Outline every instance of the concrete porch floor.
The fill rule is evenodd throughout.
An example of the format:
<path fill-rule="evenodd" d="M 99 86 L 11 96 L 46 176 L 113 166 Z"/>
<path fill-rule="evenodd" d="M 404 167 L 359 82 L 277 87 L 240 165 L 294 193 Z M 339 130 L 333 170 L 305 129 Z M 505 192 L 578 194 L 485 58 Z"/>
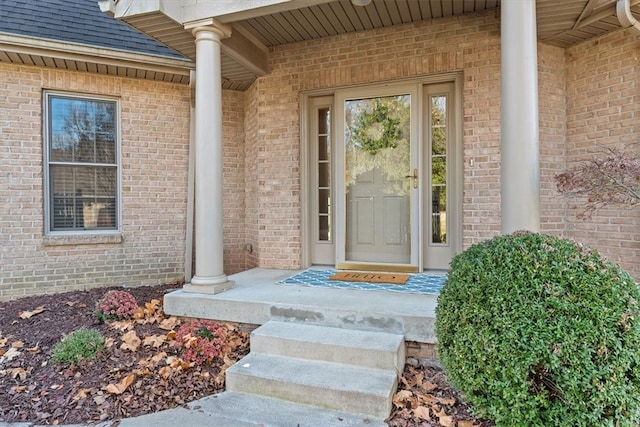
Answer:
<path fill-rule="evenodd" d="M 164 310 L 166 314 L 261 325 L 270 320 L 289 321 L 351 329 L 381 331 L 404 334 L 405 340 L 431 344 L 436 342 L 435 333 L 435 309 L 437 301 L 437 295 L 400 293 L 366 290 L 355 290 L 284 285 L 276 284 L 281 280 L 291 276 L 303 270 L 280 270 L 256 268 L 229 276 L 235 283 L 235 287 L 216 295 L 201 294 L 177 290 L 164 296 Z"/>

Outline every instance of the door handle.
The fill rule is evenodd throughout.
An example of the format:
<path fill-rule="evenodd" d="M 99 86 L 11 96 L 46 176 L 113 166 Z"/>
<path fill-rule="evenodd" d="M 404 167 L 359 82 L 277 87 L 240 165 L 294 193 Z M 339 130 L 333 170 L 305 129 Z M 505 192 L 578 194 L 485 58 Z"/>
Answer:
<path fill-rule="evenodd" d="M 405 178 L 413 178 L 413 187 L 417 189 L 418 187 L 418 169 L 414 169 L 413 171 L 413 175 L 406 175 Z"/>

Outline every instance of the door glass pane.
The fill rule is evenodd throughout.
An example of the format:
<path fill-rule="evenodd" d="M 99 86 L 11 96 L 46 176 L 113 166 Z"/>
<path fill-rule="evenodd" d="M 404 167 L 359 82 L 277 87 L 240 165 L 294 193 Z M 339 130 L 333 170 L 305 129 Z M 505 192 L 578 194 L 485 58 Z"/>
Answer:
<path fill-rule="evenodd" d="M 346 261 L 392 263 L 411 263 L 411 251 L 410 196 L 412 183 L 411 161 L 410 120 L 411 98 L 408 94 L 351 100 L 345 101 L 345 204 L 345 228 L 346 238 L 345 255 Z"/>
<path fill-rule="evenodd" d="M 317 240 L 325 242 L 331 241 L 331 167 L 330 136 L 329 132 L 330 126 L 330 108 L 321 108 L 318 111 L 317 160 L 318 158 L 317 171 L 317 193 L 318 221 Z"/>
<path fill-rule="evenodd" d="M 447 175 L 447 116 L 446 95 L 431 96 L 431 140 L 432 146 L 431 157 L 432 209 L 432 243 L 447 243 L 447 183 L 446 179 Z"/>

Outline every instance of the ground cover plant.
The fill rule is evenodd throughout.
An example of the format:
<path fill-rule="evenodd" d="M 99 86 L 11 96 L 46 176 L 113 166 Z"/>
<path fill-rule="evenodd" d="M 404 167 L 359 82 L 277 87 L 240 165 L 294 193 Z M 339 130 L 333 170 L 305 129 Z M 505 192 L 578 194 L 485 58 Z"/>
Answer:
<path fill-rule="evenodd" d="M 224 390 L 224 371 L 248 352 L 251 326 L 177 318 L 163 314 L 161 301 L 165 293 L 181 287 L 181 282 L 159 286 L 132 288 L 106 288 L 31 297 L 0 303 L 0 422 L 33 422 L 39 424 L 67 424 L 108 421 L 118 426 L 118 419 L 136 416 L 184 405 L 189 402 Z M 486 427 L 492 424 L 470 416 L 467 406 L 455 389 L 451 388 L 439 367 L 411 358 L 401 376 L 399 388 L 393 400 L 393 410 L 387 422 L 391 427 Z M 104 338 L 104 349 L 96 352 L 94 357 L 81 356 L 78 361 L 52 360 L 53 349 L 77 331 L 93 330 Z M 120 320 L 103 319 L 95 310 L 105 301 L 122 300 L 131 308 L 132 298 L 123 294 L 107 294 L 113 291 L 125 292 L 134 297 L 137 307 Z M 76 354 L 71 344 L 69 354 Z"/>
<path fill-rule="evenodd" d="M 54 346 L 52 354 L 52 361 L 63 364 L 81 363 L 88 359 L 95 359 L 98 353 L 104 349 L 104 339 L 98 330 L 89 330 L 83 328 L 73 332 L 62 339 L 59 343 Z"/>
<path fill-rule="evenodd" d="M 476 412 L 494 420 L 498 426 L 637 426 L 640 421 L 640 296 L 637 285 L 628 274 L 593 250 L 571 241 L 535 233 L 519 232 L 478 243 L 453 259 L 448 279 L 438 299 L 436 328 L 442 365 L 453 383 L 473 406 Z"/>

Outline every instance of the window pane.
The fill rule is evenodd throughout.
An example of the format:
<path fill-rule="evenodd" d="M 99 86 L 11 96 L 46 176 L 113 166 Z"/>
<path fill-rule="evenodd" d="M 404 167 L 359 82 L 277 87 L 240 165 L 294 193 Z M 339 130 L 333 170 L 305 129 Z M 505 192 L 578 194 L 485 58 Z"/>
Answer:
<path fill-rule="evenodd" d="M 318 109 L 318 134 L 316 134 L 318 151 L 317 165 L 318 217 L 318 241 L 330 241 L 331 237 L 331 203 L 330 199 L 331 189 L 331 181 L 330 148 L 331 144 L 329 132 L 330 126 L 330 109 L 328 107 Z"/>
<path fill-rule="evenodd" d="M 51 165 L 50 169 L 51 195 L 52 204 L 51 215 L 52 230 L 97 229 L 117 229 L 116 218 L 116 177 L 117 169 L 113 167 L 90 167 Z"/>
<path fill-rule="evenodd" d="M 318 186 L 321 188 L 330 188 L 330 166 L 328 162 L 323 163 L 318 163 Z"/>
<path fill-rule="evenodd" d="M 446 106 L 447 96 L 431 96 L 431 127 L 432 159 L 431 163 L 432 173 L 431 177 L 432 185 L 432 243 L 446 243 L 447 225 L 447 218 L 446 216 L 447 204 L 446 196 L 447 192 L 447 110 Z"/>
<path fill-rule="evenodd" d="M 318 138 L 318 160 L 323 161 L 328 161 L 329 159 L 329 151 L 328 136 L 324 135 L 320 135 Z"/>
<path fill-rule="evenodd" d="M 330 208 L 330 190 L 328 189 L 320 189 L 319 192 L 318 208 L 319 214 L 322 214 L 327 215 L 331 212 L 329 212 Z"/>
<path fill-rule="evenodd" d="M 326 135 L 329 133 L 330 123 L 330 108 L 322 108 L 318 110 L 318 133 L 321 135 Z"/>
<path fill-rule="evenodd" d="M 116 160 L 116 149 L 115 103 L 111 101 L 86 100 L 57 97 L 50 97 L 49 101 L 50 133 L 50 161 L 80 162 L 87 163 L 107 163 L 114 164 Z"/>
<path fill-rule="evenodd" d="M 331 240 L 330 231 L 330 217 L 328 216 L 320 216 L 319 219 L 319 236 L 318 240 L 321 241 L 329 241 Z"/>

